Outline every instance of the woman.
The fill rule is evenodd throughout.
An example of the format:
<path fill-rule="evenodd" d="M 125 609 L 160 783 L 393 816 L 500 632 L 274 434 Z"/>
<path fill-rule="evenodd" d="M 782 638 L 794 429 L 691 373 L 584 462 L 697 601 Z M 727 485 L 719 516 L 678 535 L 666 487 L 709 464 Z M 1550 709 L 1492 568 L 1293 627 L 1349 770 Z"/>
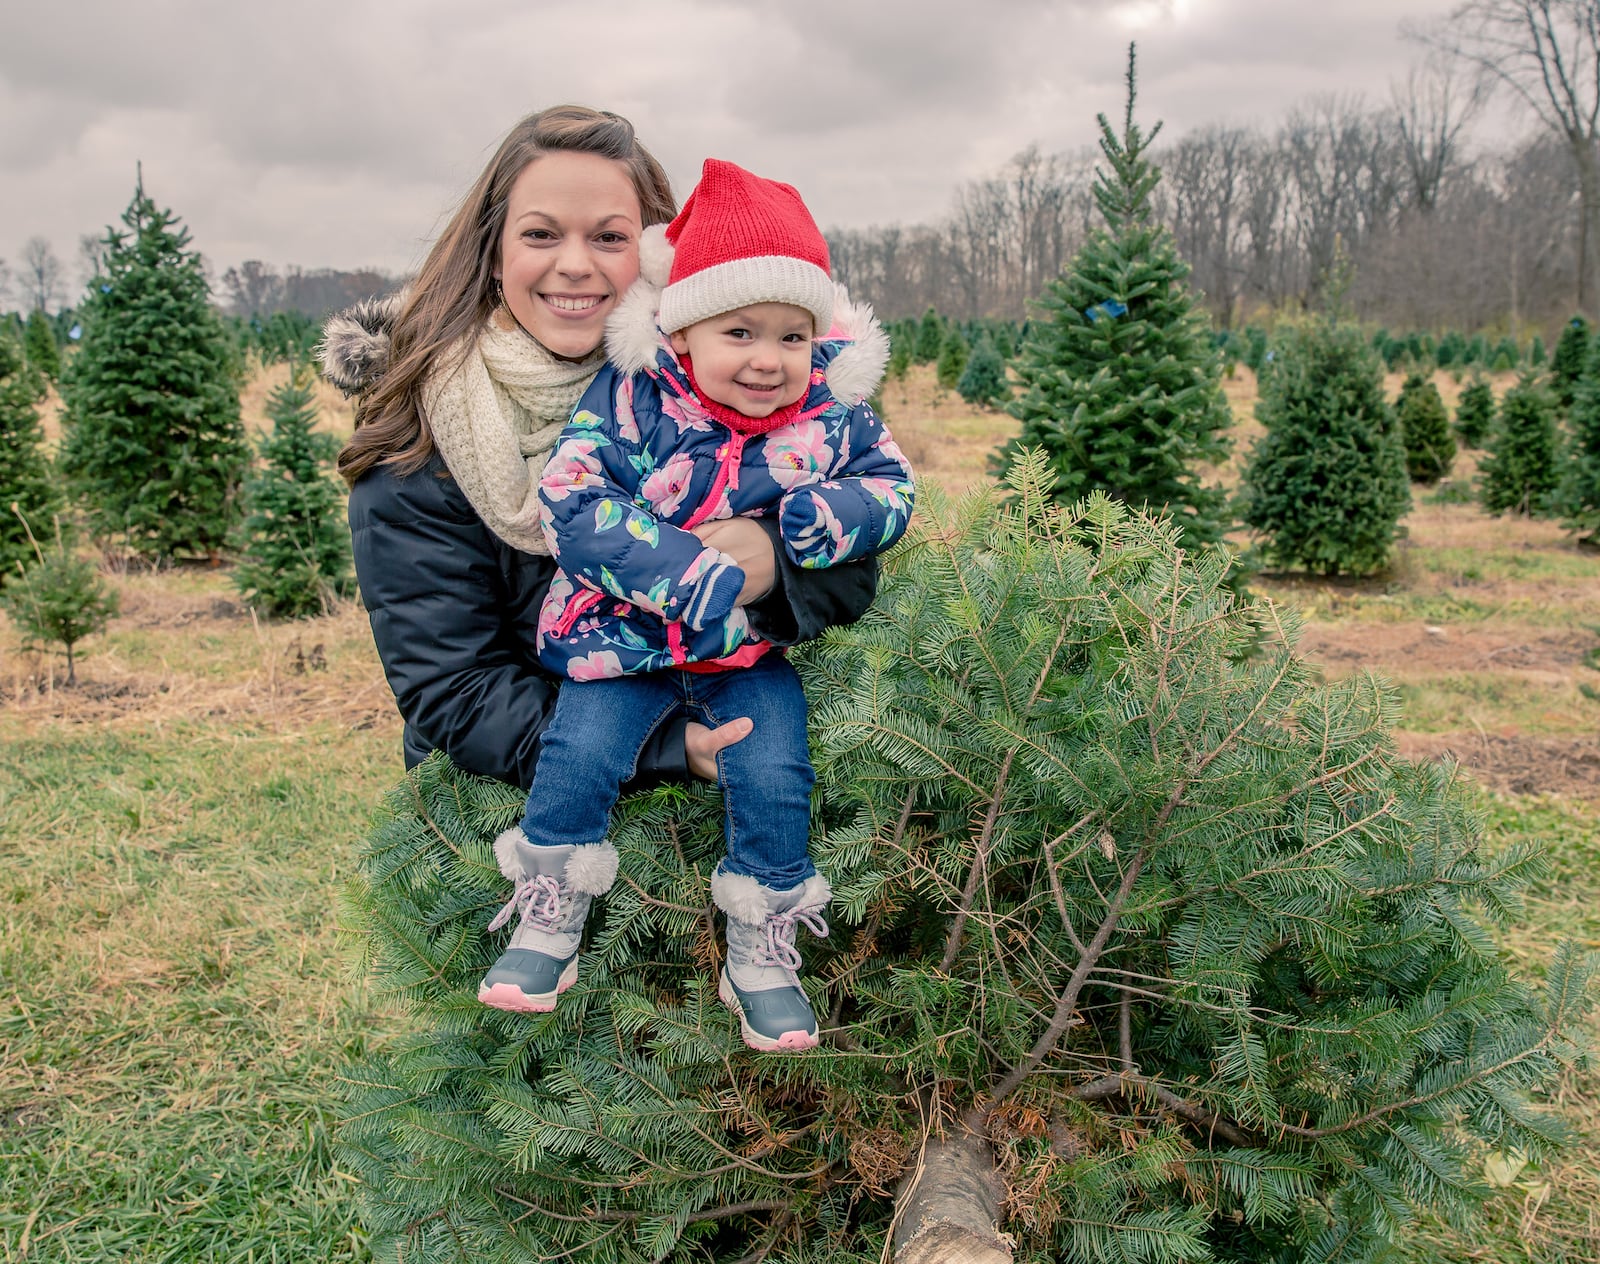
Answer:
<path fill-rule="evenodd" d="M 538 520 L 538 481 L 547 455 L 574 405 L 603 363 L 604 322 L 638 274 L 638 241 L 644 226 L 670 221 L 676 209 L 665 174 L 623 118 L 582 107 L 562 105 L 528 117 L 513 128 L 434 246 L 404 298 L 360 307 L 330 322 L 323 350 L 324 369 L 348 393 L 362 392 L 357 430 L 337 462 L 351 489 L 349 510 L 357 575 L 381 660 L 405 722 L 404 749 L 408 768 L 437 747 L 468 771 L 529 787 L 558 682 L 538 667 L 534 648 L 539 607 L 554 569 Z M 857 618 L 872 601 L 877 573 L 871 560 L 828 570 L 800 570 L 785 559 L 775 524 L 740 518 L 704 524 L 695 533 L 735 559 L 748 576 L 740 598 L 761 636 L 788 645 Z M 751 732 L 748 718 L 713 729 L 679 719 L 659 726 L 637 761 L 636 777 L 696 774 L 714 781 L 716 752 Z"/>

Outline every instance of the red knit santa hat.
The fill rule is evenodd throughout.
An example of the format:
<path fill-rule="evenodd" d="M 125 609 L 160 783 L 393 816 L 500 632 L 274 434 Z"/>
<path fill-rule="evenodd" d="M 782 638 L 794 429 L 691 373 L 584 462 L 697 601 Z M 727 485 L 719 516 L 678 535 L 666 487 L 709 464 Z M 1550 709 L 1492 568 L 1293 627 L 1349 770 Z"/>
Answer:
<path fill-rule="evenodd" d="M 700 182 L 664 233 L 674 249 L 667 285 L 661 293 L 658 322 L 662 332 L 672 333 L 700 321 L 758 302 L 780 302 L 800 307 L 812 313 L 818 337 L 828 332 L 832 321 L 834 294 L 827 243 L 794 187 L 756 176 L 730 162 L 707 158 Z"/>

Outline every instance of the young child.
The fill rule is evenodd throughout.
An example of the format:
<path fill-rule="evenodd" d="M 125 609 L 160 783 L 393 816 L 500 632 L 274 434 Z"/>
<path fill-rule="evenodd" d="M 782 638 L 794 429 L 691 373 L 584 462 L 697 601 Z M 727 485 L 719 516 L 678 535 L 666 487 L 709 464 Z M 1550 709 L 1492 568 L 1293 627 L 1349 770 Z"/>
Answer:
<path fill-rule="evenodd" d="M 541 663 L 566 678 L 543 742 L 523 822 L 495 841 L 500 868 L 517 888 L 490 930 L 522 911 L 520 926 L 480 987 L 479 1000 L 511 1011 L 546 1012 L 576 979 L 580 937 L 591 901 L 614 882 L 618 854 L 606 837 L 611 809 L 649 734 L 667 718 L 683 714 L 712 727 L 748 715 L 755 729 L 716 757 L 725 801 L 727 853 L 712 876 L 713 901 L 727 914 L 727 953 L 718 996 L 739 1015 L 744 1043 L 758 1050 L 800 1050 L 818 1044 L 817 1021 L 798 980 L 797 925 L 825 937 L 830 887 L 807 853 L 812 772 L 807 751 L 806 704 L 796 672 L 782 653 L 754 633 L 738 600 L 746 576 L 731 558 L 700 542 L 691 528 L 715 518 L 777 516 L 784 547 L 802 567 L 829 567 L 885 550 L 903 534 L 913 502 L 912 472 L 882 423 L 864 402 L 881 378 L 889 344 L 866 307 L 852 307 L 830 279 L 827 245 L 796 191 L 725 162 L 707 159 L 700 183 L 669 227 L 647 229 L 641 241 L 641 277 L 607 324 L 608 365 L 586 392 L 545 468 L 541 489 L 543 524 L 560 569 L 540 613 Z"/>

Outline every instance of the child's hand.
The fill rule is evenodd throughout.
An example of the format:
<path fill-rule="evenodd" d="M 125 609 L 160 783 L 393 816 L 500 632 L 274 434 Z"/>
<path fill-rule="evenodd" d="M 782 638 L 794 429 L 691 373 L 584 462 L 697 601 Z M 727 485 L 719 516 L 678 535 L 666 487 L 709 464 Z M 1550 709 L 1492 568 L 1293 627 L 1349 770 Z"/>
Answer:
<path fill-rule="evenodd" d="M 696 777 L 713 782 L 718 780 L 716 757 L 721 750 L 744 739 L 753 731 L 753 720 L 741 716 L 712 730 L 696 722 L 687 723 L 685 734 L 685 755 L 689 769 Z"/>
<path fill-rule="evenodd" d="M 740 517 L 704 522 L 691 531 L 703 544 L 713 547 L 730 556 L 745 572 L 746 580 L 738 598 L 737 605 L 747 605 L 768 595 L 776 580 L 776 556 L 769 535 L 752 520 Z"/>

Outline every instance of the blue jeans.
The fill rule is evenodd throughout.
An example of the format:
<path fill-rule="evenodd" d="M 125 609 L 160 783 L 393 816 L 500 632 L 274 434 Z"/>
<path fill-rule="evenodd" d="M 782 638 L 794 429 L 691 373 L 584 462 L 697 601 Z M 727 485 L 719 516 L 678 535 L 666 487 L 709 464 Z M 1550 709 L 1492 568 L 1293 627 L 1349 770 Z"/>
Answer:
<path fill-rule="evenodd" d="M 670 670 L 603 680 L 562 683 L 551 722 L 544 734 L 522 827 L 530 842 L 542 846 L 591 844 L 605 838 L 620 786 L 631 777 L 642 745 L 656 726 L 679 712 L 712 728 L 745 715 L 755 723 L 751 734 L 717 754 L 718 781 L 724 793 L 727 854 L 722 871 L 745 875 L 772 889 L 787 890 L 816 872 L 807 851 L 813 773 L 808 756 L 805 698 L 796 671 L 781 654 L 772 651 L 749 667 L 714 674 Z"/>

